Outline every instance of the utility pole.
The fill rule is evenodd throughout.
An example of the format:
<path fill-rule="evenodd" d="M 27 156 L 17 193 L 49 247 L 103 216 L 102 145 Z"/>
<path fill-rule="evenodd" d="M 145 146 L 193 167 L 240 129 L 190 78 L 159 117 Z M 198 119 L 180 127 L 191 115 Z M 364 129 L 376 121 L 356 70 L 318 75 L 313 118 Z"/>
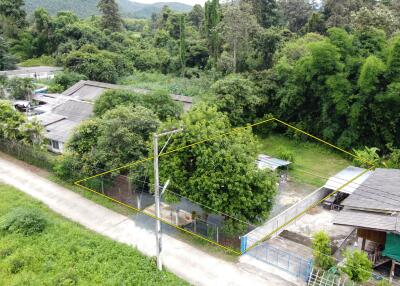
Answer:
<path fill-rule="evenodd" d="M 160 134 L 154 133 L 153 139 L 154 161 L 154 189 L 155 197 L 156 219 L 157 217 L 156 224 L 156 244 L 157 266 L 158 270 L 162 271 L 162 262 L 161 258 L 162 246 L 162 241 L 160 208 L 159 171 L 158 158 L 161 153 L 164 149 L 168 143 L 172 135 L 179 132 L 183 131 L 183 129 L 177 129 L 171 131 L 165 132 Z M 162 149 L 159 154 L 158 147 L 158 138 L 164 136 L 168 136 L 166 135 L 170 135 L 170 136 Z M 163 189 L 163 193 L 169 184 L 169 179 Z"/>

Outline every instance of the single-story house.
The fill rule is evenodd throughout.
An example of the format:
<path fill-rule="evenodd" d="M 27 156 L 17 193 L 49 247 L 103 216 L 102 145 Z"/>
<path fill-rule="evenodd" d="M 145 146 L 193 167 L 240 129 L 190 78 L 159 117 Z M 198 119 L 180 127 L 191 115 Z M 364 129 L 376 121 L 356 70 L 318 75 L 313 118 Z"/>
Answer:
<path fill-rule="evenodd" d="M 52 79 L 56 73 L 64 69 L 60 67 L 38 66 L 36 67 L 20 67 L 15 70 L 12 70 L 0 71 L 0 75 L 4 75 L 8 78 L 12 78 L 16 77 L 21 78 L 44 79 Z"/>
<path fill-rule="evenodd" d="M 93 114 L 93 105 L 95 100 L 105 91 L 111 89 L 127 89 L 139 93 L 147 94 L 150 90 L 139 89 L 123 86 L 111 84 L 92 81 L 81 81 L 65 91 L 61 94 L 34 94 L 32 99 L 39 104 L 35 109 L 37 119 L 42 122 L 46 130 L 45 136 L 49 141 L 49 149 L 54 152 L 59 153 L 63 153 L 64 149 L 64 145 L 72 134 L 75 127 L 85 120 L 89 119 Z M 189 110 L 193 103 L 192 98 L 186 96 L 171 94 L 171 98 L 177 102 L 182 103 L 185 111 Z"/>
<path fill-rule="evenodd" d="M 374 265 L 378 266 L 391 261 L 392 265 L 390 278 L 394 275 L 395 266 L 400 264 L 400 169 L 380 169 L 378 168 L 369 175 L 341 204 L 345 207 L 337 216 L 334 220 L 334 224 L 349 226 L 353 227 L 357 229 L 357 236 L 362 239 L 361 249 L 367 252 Z"/>

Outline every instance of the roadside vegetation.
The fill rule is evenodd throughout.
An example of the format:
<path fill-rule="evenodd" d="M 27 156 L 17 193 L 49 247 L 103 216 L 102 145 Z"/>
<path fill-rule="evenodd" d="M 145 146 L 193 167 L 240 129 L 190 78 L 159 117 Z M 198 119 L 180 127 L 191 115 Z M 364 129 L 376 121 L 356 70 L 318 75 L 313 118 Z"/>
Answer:
<path fill-rule="evenodd" d="M 159 272 L 153 259 L 145 257 L 129 246 L 115 242 L 83 228 L 74 223 L 60 217 L 39 203 L 11 187 L 0 184 L 0 285 L 86 285 L 90 284 L 109 285 L 127 284 L 138 285 L 189 285 L 167 271 Z"/>

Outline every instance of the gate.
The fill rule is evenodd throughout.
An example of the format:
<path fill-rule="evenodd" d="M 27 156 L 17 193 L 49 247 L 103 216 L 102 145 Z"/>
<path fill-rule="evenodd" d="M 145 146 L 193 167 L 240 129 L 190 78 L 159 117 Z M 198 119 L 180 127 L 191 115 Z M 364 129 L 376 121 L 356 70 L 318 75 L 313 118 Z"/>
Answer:
<path fill-rule="evenodd" d="M 265 262 L 274 266 L 295 276 L 307 282 L 309 280 L 310 274 L 312 270 L 312 259 L 307 260 L 294 254 L 270 245 L 266 242 L 265 242 L 249 250 L 246 254 L 252 256 L 261 261 Z"/>

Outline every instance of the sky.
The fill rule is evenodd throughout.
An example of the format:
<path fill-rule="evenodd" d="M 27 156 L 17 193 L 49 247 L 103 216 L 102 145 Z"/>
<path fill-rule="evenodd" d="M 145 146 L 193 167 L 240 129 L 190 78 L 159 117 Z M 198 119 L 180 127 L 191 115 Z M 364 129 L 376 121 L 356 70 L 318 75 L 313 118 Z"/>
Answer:
<path fill-rule="evenodd" d="M 178 2 L 186 4 L 191 5 L 199 4 L 204 5 L 204 4 L 206 0 L 169 0 L 171 1 L 167 0 L 131 0 L 131 1 L 136 2 L 145 3 L 147 4 L 161 2 Z"/>

